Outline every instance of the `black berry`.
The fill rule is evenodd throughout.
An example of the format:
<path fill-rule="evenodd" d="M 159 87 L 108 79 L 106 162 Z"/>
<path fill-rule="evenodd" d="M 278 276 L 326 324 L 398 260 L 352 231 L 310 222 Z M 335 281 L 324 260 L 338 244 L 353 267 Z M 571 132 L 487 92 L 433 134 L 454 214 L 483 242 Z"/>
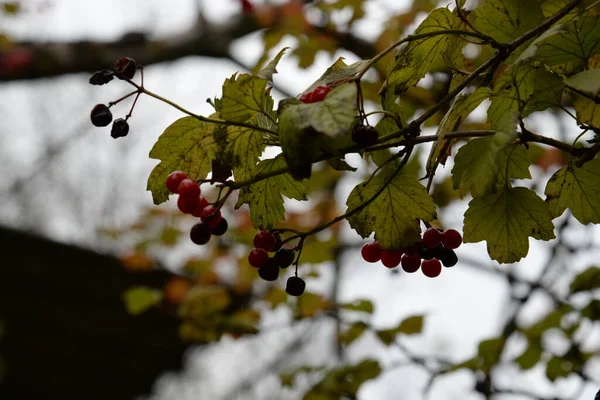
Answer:
<path fill-rule="evenodd" d="M 127 122 L 127 121 L 122 118 L 117 118 L 113 123 L 113 125 L 111 131 L 111 135 L 115 140 L 116 138 L 128 136 L 127 135 L 129 131 L 129 126 Z"/>
<path fill-rule="evenodd" d="M 457 264 L 458 260 L 458 258 L 455 252 L 451 249 L 443 248 L 440 252 L 439 256 L 437 257 L 442 263 L 445 267 L 452 267 Z"/>
<path fill-rule="evenodd" d="M 226 219 L 225 218 L 221 218 L 215 227 L 211 228 L 211 234 L 218 236 L 222 235 L 226 232 L 228 228 L 228 224 Z"/>
<path fill-rule="evenodd" d="M 438 244 L 437 246 L 433 248 L 429 248 L 424 246 L 420 251 L 419 253 L 422 259 L 427 260 L 429 260 L 435 258 L 439 258 L 440 253 L 443 248 L 442 244 Z"/>
<path fill-rule="evenodd" d="M 352 140 L 356 143 L 362 146 L 367 147 L 376 144 L 379 137 L 377 130 L 374 127 L 366 125 L 358 124 L 353 127 L 352 134 Z"/>
<path fill-rule="evenodd" d="M 113 79 L 114 73 L 112 70 L 106 69 L 104 70 L 98 71 L 93 74 L 89 79 L 89 83 L 93 85 L 101 85 L 105 84 L 109 82 Z"/>
<path fill-rule="evenodd" d="M 116 61 L 113 67 L 116 75 L 120 79 L 132 79 L 135 74 L 136 68 L 136 63 L 133 59 L 128 57 L 124 57 Z"/>
<path fill-rule="evenodd" d="M 191 228 L 190 235 L 191 240 L 196 244 L 201 245 L 206 244 L 210 240 L 211 234 L 211 228 L 204 223 L 197 223 Z"/>
<path fill-rule="evenodd" d="M 295 253 L 293 250 L 289 249 L 282 248 L 277 251 L 274 256 L 280 268 L 286 268 L 290 266 L 293 262 L 295 257 Z"/>
<path fill-rule="evenodd" d="M 258 269 L 258 273 L 261 278 L 266 281 L 273 281 L 277 280 L 279 273 L 280 268 L 275 259 L 269 258 L 266 264 Z"/>
<path fill-rule="evenodd" d="M 98 104 L 91 110 L 91 121 L 93 125 L 98 127 L 102 127 L 106 126 L 110 124 L 112 120 L 112 113 L 106 105 L 102 104 Z"/>
<path fill-rule="evenodd" d="M 303 294 L 305 289 L 306 285 L 305 281 L 301 278 L 296 276 L 289 277 L 286 283 L 286 289 L 285 289 L 288 294 L 292 296 L 299 296 Z"/>

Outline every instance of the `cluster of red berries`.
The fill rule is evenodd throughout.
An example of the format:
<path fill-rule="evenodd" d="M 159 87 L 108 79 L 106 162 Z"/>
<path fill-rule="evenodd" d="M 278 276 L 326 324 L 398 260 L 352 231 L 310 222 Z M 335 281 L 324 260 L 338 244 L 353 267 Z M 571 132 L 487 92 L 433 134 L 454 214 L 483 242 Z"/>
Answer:
<path fill-rule="evenodd" d="M 258 273 L 261 278 L 266 281 L 275 281 L 279 275 L 280 269 L 286 269 L 294 262 L 295 256 L 295 251 L 287 248 L 281 248 L 281 238 L 268 231 L 259 231 L 254 237 L 253 242 L 254 248 L 249 252 L 248 259 L 250 265 L 258 269 Z M 286 292 L 290 295 L 295 296 L 299 296 L 304 293 L 306 282 L 296 275 L 289 278 L 286 283 Z M 269 252 L 275 253 L 270 257 Z"/>
<path fill-rule="evenodd" d="M 299 99 L 302 102 L 308 104 L 322 101 L 332 89 L 330 86 L 317 86 L 312 92 L 308 92 L 301 95 Z"/>
<path fill-rule="evenodd" d="M 165 183 L 168 190 L 172 193 L 180 195 L 176 204 L 181 212 L 200 218 L 200 222 L 195 224 L 191 229 L 190 234 L 190 238 L 195 244 L 202 245 L 208 243 L 212 235 L 219 236 L 223 235 L 228 229 L 228 224 L 226 219 L 222 217 L 220 210 L 210 204 L 208 200 L 203 196 L 201 196 L 201 190 L 199 184 L 195 181 L 187 177 L 185 173 L 181 171 L 174 171 L 168 175 Z"/>
<path fill-rule="evenodd" d="M 383 265 L 390 269 L 401 265 L 403 270 L 410 273 L 414 273 L 420 268 L 425 276 L 433 278 L 441 274 L 442 267 L 453 267 L 458 262 L 458 258 L 454 250 L 462 244 L 462 237 L 460 233 L 453 229 L 442 231 L 435 228 L 429 228 L 424 232 L 422 240 L 406 248 L 399 251 L 383 250 L 377 242 L 365 244 L 361 250 L 361 254 L 364 260 L 371 263 L 381 261 Z"/>
<path fill-rule="evenodd" d="M 89 79 L 89 83 L 93 85 L 103 85 L 111 81 L 114 76 L 122 80 L 131 80 L 135 74 L 136 70 L 142 66 L 138 64 L 132 58 L 124 57 L 116 61 L 112 69 L 105 69 L 94 73 Z M 98 104 L 91 110 L 91 121 L 94 126 L 101 127 L 107 126 L 113 121 L 113 117 L 109 108 L 112 104 L 108 106 L 102 104 Z M 129 125 L 127 122 L 129 115 L 124 118 L 119 118 L 114 121 L 111 130 L 111 136 L 115 139 L 127 136 L 129 129 Z"/>

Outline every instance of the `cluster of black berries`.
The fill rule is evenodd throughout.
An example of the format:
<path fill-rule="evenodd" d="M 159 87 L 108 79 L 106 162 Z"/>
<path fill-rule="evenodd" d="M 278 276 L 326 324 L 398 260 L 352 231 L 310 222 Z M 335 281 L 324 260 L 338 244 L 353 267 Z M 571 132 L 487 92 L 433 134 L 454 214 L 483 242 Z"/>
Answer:
<path fill-rule="evenodd" d="M 201 196 L 201 190 L 199 185 L 196 181 L 189 179 L 185 173 L 181 171 L 174 171 L 168 175 L 165 183 L 168 190 L 172 193 L 180 195 L 177 202 L 179 210 L 183 212 L 200 218 L 200 222 L 196 224 L 191 228 L 190 235 L 191 240 L 196 244 L 201 245 L 208 243 L 212 235 L 219 236 L 223 235 L 228 229 L 228 224 L 226 219 L 222 217 L 220 210 L 210 204 L 208 200 L 203 196 Z"/>
<path fill-rule="evenodd" d="M 381 261 L 383 265 L 390 269 L 401 265 L 403 270 L 410 273 L 414 273 L 420 268 L 425 276 L 433 278 L 441 274 L 442 267 L 453 267 L 458 261 L 457 254 L 453 251 L 462 244 L 462 237 L 460 233 L 453 229 L 442 231 L 435 228 L 430 228 L 425 231 L 421 240 L 408 247 L 398 251 L 385 250 L 376 242 L 365 244 L 361 250 L 361 254 L 364 260 L 371 263 Z"/>
<path fill-rule="evenodd" d="M 255 236 L 253 240 L 254 248 L 249 252 L 248 259 L 250 265 L 258 269 L 258 273 L 261 278 L 266 281 L 275 281 L 279 275 L 280 269 L 286 269 L 294 262 L 295 256 L 294 250 L 285 248 L 281 248 L 281 239 L 277 236 L 268 231 L 259 231 Z M 299 296 L 304 293 L 306 282 L 296 275 L 288 278 L 285 289 L 288 294 L 294 296 Z M 271 257 L 269 252 L 274 253 Z"/>
<path fill-rule="evenodd" d="M 132 80 L 137 69 L 142 67 L 131 58 L 125 57 L 116 61 L 112 69 L 105 69 L 94 73 L 89 80 L 89 83 L 93 85 L 102 85 L 112 81 L 113 76 L 123 80 Z M 108 106 L 102 104 L 98 104 L 91 110 L 91 119 L 93 126 L 102 127 L 109 125 L 113 121 L 113 117 L 109 108 L 112 104 Z M 119 118 L 114 121 L 111 130 L 111 136 L 116 139 L 120 137 L 126 137 L 129 131 L 129 125 L 127 122 L 129 115 L 124 118 Z"/>

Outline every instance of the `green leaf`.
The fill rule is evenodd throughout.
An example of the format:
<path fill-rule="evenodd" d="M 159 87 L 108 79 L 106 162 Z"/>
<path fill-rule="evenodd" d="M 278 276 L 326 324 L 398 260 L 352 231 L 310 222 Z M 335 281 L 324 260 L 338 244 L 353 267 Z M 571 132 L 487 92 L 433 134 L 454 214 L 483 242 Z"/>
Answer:
<path fill-rule="evenodd" d="M 571 293 L 575 293 L 583 291 L 588 291 L 600 288 L 600 267 L 592 266 L 583 271 L 576 276 L 572 281 L 570 285 L 570 289 Z"/>
<path fill-rule="evenodd" d="M 596 15 L 592 16 L 582 16 L 566 23 L 552 30 L 552 34 L 535 43 L 535 59 L 551 66 L 569 63 L 574 64 L 569 68 L 576 69 L 585 66 L 588 60 L 594 55 L 600 53 L 600 30 L 597 29 L 600 23 L 600 16 Z"/>
<path fill-rule="evenodd" d="M 584 96 L 576 95 L 573 105 L 577 115 L 578 122 L 582 124 L 586 124 L 595 127 L 600 127 L 600 104 L 597 104 L 592 100 Z"/>
<path fill-rule="evenodd" d="M 307 392 L 302 400 L 311 400 L 338 399 L 342 396 L 348 397 L 350 396 L 355 397 L 362 384 L 368 380 L 376 378 L 382 371 L 378 362 L 374 360 L 365 360 L 355 365 L 345 365 L 328 372 L 323 379 Z"/>
<path fill-rule="evenodd" d="M 340 158 L 331 158 L 327 160 L 328 164 L 334 169 L 338 171 L 349 171 L 353 172 L 357 170 L 357 168 L 350 166 L 344 159 Z"/>
<path fill-rule="evenodd" d="M 204 179 L 212 169 L 212 160 L 216 158 L 217 148 L 214 132 L 222 127 L 204 122 L 192 117 L 183 117 L 169 126 L 159 138 L 150 152 L 150 158 L 161 160 L 151 173 L 148 180 L 147 189 L 152 192 L 154 204 L 159 204 L 168 200 L 169 192 L 165 185 L 166 177 L 173 171 L 180 170 L 184 172 L 192 179 Z"/>
<path fill-rule="evenodd" d="M 487 0 L 483 5 L 475 10 L 474 26 L 478 31 L 491 37 L 501 43 L 507 43 L 515 39 L 539 24 L 543 18 L 543 14 L 538 0 Z"/>
<path fill-rule="evenodd" d="M 357 114 L 356 102 L 357 90 L 355 83 L 348 83 L 336 87 L 327 95 L 323 101 L 307 104 L 299 102 L 290 102 L 282 109 L 280 105 L 280 137 L 298 130 L 302 130 L 309 127 L 313 128 L 318 132 L 331 137 L 335 137 L 349 132 Z M 295 130 L 290 132 L 289 125 L 294 125 Z"/>
<path fill-rule="evenodd" d="M 487 241 L 487 249 L 491 258 L 501 263 L 513 263 L 526 256 L 529 248 L 529 237 L 544 240 L 549 240 L 554 238 L 552 219 L 547 204 L 532 191 L 523 187 L 510 188 L 506 187 L 502 191 L 484 196 L 476 197 L 470 202 L 464 218 L 464 242 L 472 242 Z"/>
<path fill-rule="evenodd" d="M 351 303 L 340 304 L 337 308 L 348 310 L 365 312 L 371 315 L 374 311 L 374 306 L 371 300 L 359 299 Z"/>
<path fill-rule="evenodd" d="M 550 107 L 560 107 L 564 83 L 559 76 L 546 70 L 543 65 L 537 64 L 520 63 L 511 67 L 495 83 L 491 98 L 491 104 L 488 110 L 488 119 L 494 129 L 501 125 L 501 121 L 509 114 L 513 112 L 517 113 L 524 117 L 536 111 L 542 111 Z"/>
<path fill-rule="evenodd" d="M 480 360 L 479 368 L 485 371 L 490 371 L 493 367 L 500 359 L 506 340 L 506 338 L 501 337 L 492 339 L 481 341 L 478 347 L 478 356 Z"/>
<path fill-rule="evenodd" d="M 522 354 L 513 361 L 523 370 L 528 370 L 534 367 L 541 359 L 543 351 L 541 344 L 537 341 L 536 341 L 529 344 Z"/>
<path fill-rule="evenodd" d="M 337 83 L 345 79 L 351 78 L 357 75 L 368 62 L 368 60 L 364 60 L 358 61 L 348 66 L 343 60 L 343 57 L 340 57 L 324 72 L 322 76 L 310 85 L 303 93 L 307 93 L 312 91 L 319 86 L 329 86 L 334 83 Z"/>
<path fill-rule="evenodd" d="M 365 322 L 359 321 L 351 324 L 349 328 L 339 333 L 339 338 L 338 338 L 341 344 L 347 345 L 351 344 L 359 338 L 369 327 Z"/>
<path fill-rule="evenodd" d="M 276 68 L 280 60 L 285 53 L 290 47 L 285 47 L 280 50 L 273 60 L 269 62 L 266 66 L 257 73 L 257 77 L 271 81 L 274 74 L 278 72 Z"/>
<path fill-rule="evenodd" d="M 402 333 L 408 335 L 412 335 L 421 333 L 423 326 L 423 322 L 424 318 L 423 315 L 415 315 L 417 316 L 412 316 L 405 319 L 401 322 L 397 329 L 399 333 Z"/>
<path fill-rule="evenodd" d="M 126 290 L 123 295 L 123 298 L 127 312 L 132 315 L 138 315 L 161 302 L 163 298 L 163 294 L 161 290 L 143 286 L 135 286 Z"/>
<path fill-rule="evenodd" d="M 565 84 L 570 87 L 577 89 L 577 90 L 590 93 L 597 96 L 600 92 L 600 69 L 591 69 L 579 73 L 565 80 Z"/>
<path fill-rule="evenodd" d="M 229 121 L 244 122 L 258 114 L 272 115 L 272 100 L 267 91 L 268 80 L 248 74 L 244 74 L 238 75 L 234 74 L 231 78 L 225 80 L 223 87 L 223 95 L 217 110 L 222 118 Z"/>
<path fill-rule="evenodd" d="M 412 41 L 402 50 L 398 54 L 393 62 L 386 84 L 392 89 L 395 94 L 400 94 L 406 91 L 410 87 L 416 84 L 434 65 L 442 60 L 443 53 L 447 50 L 449 35 L 437 35 L 428 38 Z M 455 24 L 461 21 L 446 8 L 439 8 L 432 11 L 416 30 L 414 34 L 420 34 L 445 30 L 452 29 Z"/>
<path fill-rule="evenodd" d="M 572 363 L 566 360 L 562 359 L 562 357 L 557 356 L 553 356 L 549 361 L 547 365 L 546 371 L 546 375 L 550 381 L 554 382 L 558 378 L 563 377 L 565 378 L 569 376 L 572 371 Z"/>
<path fill-rule="evenodd" d="M 238 203 L 237 201 L 235 208 L 239 208 L 242 204 L 247 203 L 250 209 L 250 216 L 254 227 L 258 229 L 271 229 L 277 221 L 284 219 L 285 213 L 283 196 L 293 199 L 300 200 L 307 200 L 306 193 L 307 187 L 303 184 L 296 181 L 287 173 L 282 173 L 260 181 L 248 186 L 242 188 L 239 193 Z M 286 168 L 287 166 L 282 156 L 280 155 L 272 159 L 262 160 L 257 167 L 258 176 L 269 174 Z"/>
<path fill-rule="evenodd" d="M 470 192 L 475 197 L 495 192 L 496 188 L 504 184 L 506 177 L 506 167 L 508 162 L 508 179 L 524 179 L 531 178 L 529 171 L 530 162 L 525 149 L 519 145 L 508 146 L 503 143 L 512 136 L 499 131 L 493 136 L 473 139 L 459 149 L 455 157 L 455 164 L 452 171 L 453 188 L 459 190 L 462 197 Z"/>
<path fill-rule="evenodd" d="M 485 88 L 478 88 L 473 93 L 460 95 L 455 98 L 440 124 L 436 132 L 437 138 L 436 142 L 432 146 L 427 162 L 426 167 L 428 173 L 433 172 L 436 164 L 446 143 L 444 139 L 446 133 L 457 130 L 472 111 L 480 105 L 483 100 L 489 97 L 490 93 L 489 89 Z"/>
<path fill-rule="evenodd" d="M 567 207 L 571 209 L 574 217 L 583 224 L 596 223 L 600 223 L 600 159 L 594 159 L 579 167 L 570 163 L 557 171 L 549 180 L 545 189 L 546 199 L 551 215 L 555 218 L 561 215 Z"/>
<path fill-rule="evenodd" d="M 581 316 L 588 319 L 592 321 L 598 321 L 600 318 L 600 299 L 592 299 L 581 311 Z"/>
<path fill-rule="evenodd" d="M 236 181 L 245 181 L 250 179 L 256 175 L 256 166 L 261 155 L 264 149 L 262 132 L 244 127 L 234 126 L 229 126 L 226 128 L 215 132 L 215 137 L 220 151 L 218 157 L 224 165 L 229 166 L 233 171 Z M 248 122 L 256 124 L 256 119 L 252 118 Z"/>
<path fill-rule="evenodd" d="M 423 323 L 424 317 L 421 315 L 417 315 L 406 318 L 402 321 L 395 327 L 390 329 L 378 330 L 375 332 L 381 342 L 387 345 L 394 343 L 398 334 L 412 335 L 421 333 L 423 327 Z"/>
<path fill-rule="evenodd" d="M 397 173 L 397 167 L 387 164 L 381 171 L 372 178 L 356 186 L 350 194 L 347 200 L 348 212 L 362 206 L 364 202 L 371 201 L 368 205 L 348 219 L 351 226 L 363 238 L 369 237 L 374 231 L 376 240 L 384 249 L 399 250 L 411 244 L 420 239 L 420 221 L 430 221 L 436 218 L 436 210 L 433 201 L 423 186 L 414 177 L 409 171 L 402 170 Z M 376 198 L 372 200 L 384 185 L 386 185 Z"/>
<path fill-rule="evenodd" d="M 557 328 L 561 326 L 561 320 L 567 313 L 572 311 L 572 307 L 568 305 L 564 305 L 550 312 L 544 317 L 539 321 L 530 326 L 529 328 L 523 329 L 523 332 L 530 341 L 539 341 L 546 330 L 553 328 Z"/>

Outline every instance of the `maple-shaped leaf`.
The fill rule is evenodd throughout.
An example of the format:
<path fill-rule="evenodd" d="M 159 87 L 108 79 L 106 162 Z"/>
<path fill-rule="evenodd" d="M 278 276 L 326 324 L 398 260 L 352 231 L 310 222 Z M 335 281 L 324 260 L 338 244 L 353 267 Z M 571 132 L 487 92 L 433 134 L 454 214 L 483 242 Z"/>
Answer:
<path fill-rule="evenodd" d="M 474 109 L 478 107 L 482 101 L 489 97 L 490 93 L 489 89 L 485 88 L 478 88 L 473 93 L 460 95 L 455 98 L 446 114 L 440 123 L 436 133 L 438 139 L 433 144 L 427 161 L 426 168 L 428 173 L 433 172 L 435 166 L 441 155 L 441 151 L 446 146 L 445 133 L 457 130 L 462 123 Z"/>
<path fill-rule="evenodd" d="M 474 26 L 480 32 L 493 38 L 500 43 L 507 43 L 520 36 L 538 25 L 544 17 L 538 0 L 486 0 L 483 5 L 475 10 Z"/>
<path fill-rule="evenodd" d="M 236 209 L 247 203 L 250 209 L 250 215 L 253 226 L 258 229 L 271 229 L 277 221 L 285 219 L 284 201 L 283 196 L 293 199 L 300 200 L 307 200 L 306 194 L 307 188 L 305 185 L 295 180 L 287 173 L 282 173 L 259 181 L 255 183 L 240 189 L 239 197 L 235 207 Z M 281 154 L 273 159 L 263 160 L 257 164 L 257 175 L 265 175 L 285 169 L 287 165 Z"/>
<path fill-rule="evenodd" d="M 492 136 L 473 139 L 459 149 L 455 157 L 455 164 L 452 170 L 453 189 L 458 189 L 462 197 L 470 192 L 475 197 L 494 192 L 498 186 L 503 185 L 506 181 L 506 172 L 508 167 L 508 179 L 526 179 L 531 178 L 528 168 L 530 163 L 526 150 L 522 146 L 514 144 L 509 146 L 509 142 L 514 139 L 515 131 L 510 118 L 506 116 L 504 120 L 505 127 L 500 129 Z"/>
<path fill-rule="evenodd" d="M 218 104 L 219 104 L 217 109 L 222 119 L 237 122 L 243 122 L 247 121 L 258 114 L 261 114 L 274 121 L 275 117 L 274 113 L 272 109 L 273 102 L 271 97 L 267 90 L 268 80 L 254 75 L 246 74 L 234 75 L 230 78 L 225 80 L 223 87 L 223 95 Z"/>
<path fill-rule="evenodd" d="M 355 187 L 347 199 L 348 212 L 370 201 L 368 205 L 348 219 L 352 228 L 356 230 L 361 237 L 365 238 L 375 232 L 375 239 L 384 249 L 399 250 L 415 242 L 420 239 L 420 221 L 430 221 L 436 218 L 436 210 L 433 201 L 427 192 L 424 186 L 420 184 L 411 172 L 403 169 L 399 172 L 394 165 L 387 165 L 377 175 Z M 377 197 L 373 197 L 378 193 Z"/>
<path fill-rule="evenodd" d="M 393 62 L 386 84 L 396 95 L 405 92 L 409 87 L 414 85 L 429 72 L 430 68 L 436 63 L 442 61 L 442 56 L 447 49 L 449 39 L 449 35 L 437 35 L 432 37 L 416 40 L 411 42 L 403 49 L 399 53 Z M 414 34 L 420 34 L 451 29 L 457 24 L 461 23 L 459 18 L 446 8 L 439 8 L 432 11 L 416 30 Z"/>
<path fill-rule="evenodd" d="M 501 263 L 514 263 L 527 255 L 529 248 L 529 237 L 544 240 L 549 240 L 555 238 L 551 215 L 546 203 L 531 190 L 523 187 L 504 187 L 502 191 L 472 199 L 464 217 L 464 241 L 468 243 L 483 241 L 487 241 L 487 249 L 491 258 Z"/>
<path fill-rule="evenodd" d="M 216 158 L 217 150 L 217 143 L 214 136 L 214 132 L 222 128 L 222 126 L 204 122 L 192 117 L 183 117 L 169 126 L 159 138 L 150 152 L 150 158 L 162 160 L 152 171 L 148 179 L 147 190 L 152 192 L 154 204 L 159 204 L 168 200 L 169 192 L 165 185 L 166 177 L 172 172 L 178 170 L 185 172 L 192 179 L 204 179 L 212 168 L 212 160 Z"/>
<path fill-rule="evenodd" d="M 550 107 L 560 107 L 564 83 L 561 77 L 556 74 L 546 70 L 543 65 L 538 64 L 520 63 L 506 70 L 495 84 L 491 97 L 491 104 L 488 110 L 488 120 L 496 130 L 506 115 L 515 112 L 524 117 L 535 111 L 542 111 Z"/>
<path fill-rule="evenodd" d="M 217 143 L 219 151 L 218 158 L 225 165 L 231 168 L 235 176 L 236 181 L 246 181 L 256 175 L 256 165 L 264 149 L 262 132 L 250 128 L 235 126 L 227 126 L 226 128 L 215 131 L 215 140 Z M 251 118 L 248 122 L 255 123 L 255 118 Z"/>
<path fill-rule="evenodd" d="M 276 68 L 280 60 L 289 48 L 290 47 L 285 47 L 280 50 L 273 60 L 272 60 L 256 74 L 257 77 L 271 81 L 274 74 L 278 72 Z"/>
<path fill-rule="evenodd" d="M 548 182 L 545 190 L 546 200 L 549 206 L 550 212 L 554 218 L 562 215 L 566 208 L 570 208 L 573 215 L 581 224 L 600 223 L 600 159 L 594 159 L 579 167 L 571 163 L 560 169 L 552 176 Z"/>
<path fill-rule="evenodd" d="M 532 44 L 533 48 L 526 51 L 530 55 L 535 59 L 551 66 L 571 64 L 567 68 L 574 70 L 586 65 L 588 59 L 596 54 L 600 53 L 600 30 L 596 28 L 600 25 L 600 16 L 596 15 L 588 15 L 577 18 L 556 27 L 551 30 L 551 34 L 544 35 L 543 39 L 536 41 Z"/>

